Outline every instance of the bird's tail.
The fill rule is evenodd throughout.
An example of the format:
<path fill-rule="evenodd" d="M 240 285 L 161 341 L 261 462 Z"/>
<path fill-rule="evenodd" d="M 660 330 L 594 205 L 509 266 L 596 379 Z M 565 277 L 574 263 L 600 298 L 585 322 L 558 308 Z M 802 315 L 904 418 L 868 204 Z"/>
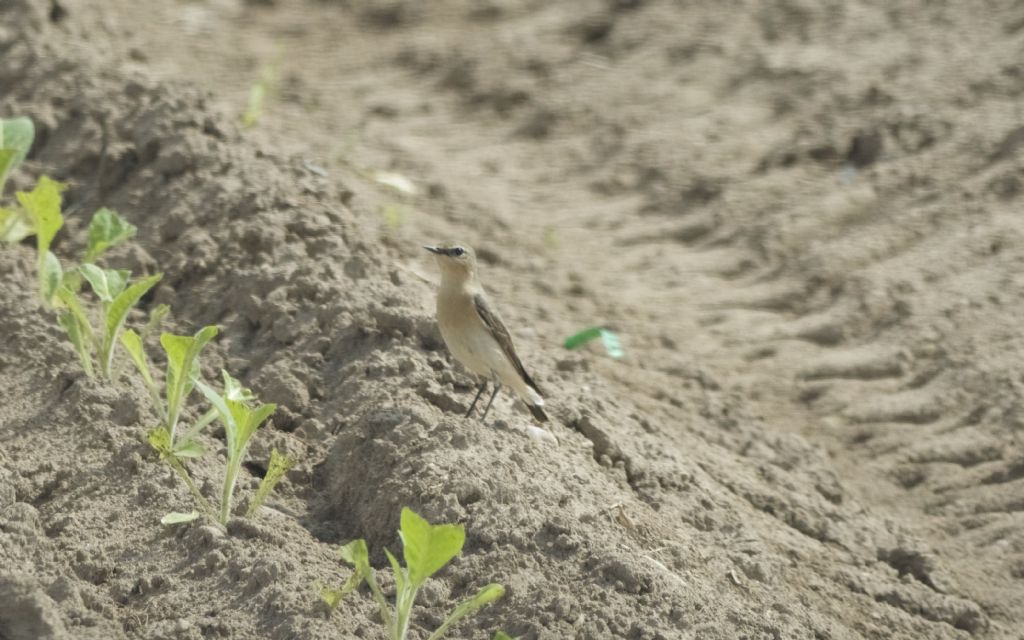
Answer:
<path fill-rule="evenodd" d="M 532 414 L 539 422 L 544 423 L 548 422 L 548 418 L 543 410 L 540 405 L 536 404 L 527 404 L 528 408 Z"/>

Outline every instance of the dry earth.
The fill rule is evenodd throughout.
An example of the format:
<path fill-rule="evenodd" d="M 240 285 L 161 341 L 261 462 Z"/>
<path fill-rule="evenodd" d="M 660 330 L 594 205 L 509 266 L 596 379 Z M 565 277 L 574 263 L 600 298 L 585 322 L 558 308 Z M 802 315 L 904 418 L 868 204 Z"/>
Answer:
<path fill-rule="evenodd" d="M 203 363 L 208 378 L 224 366 L 282 409 L 258 436 L 243 488 L 255 486 L 271 445 L 302 457 L 258 520 L 167 528 L 157 524 L 164 512 L 189 508 L 189 496 L 143 442 L 150 415 L 143 388 L 87 380 L 53 322 L 34 303 L 31 244 L 0 251 L 0 639 L 384 638 L 368 593 L 355 593 L 330 617 L 319 606 L 313 585 L 348 577 L 333 553 L 338 543 L 363 535 L 374 549 L 396 548 L 399 507 L 467 526 L 465 555 L 427 585 L 415 623 L 420 638 L 456 599 L 493 580 L 508 586 L 508 597 L 456 628 L 455 637 L 489 638 L 497 627 L 527 638 L 1019 638 L 1024 620 L 1024 456 L 1022 450 L 1024 227 L 1018 210 L 1024 190 L 1024 6 L 1011 2 L 673 2 L 658 0 L 437 2 L 8 0 L 0 4 L 0 113 L 30 115 L 39 127 L 36 146 L 13 186 L 25 188 L 42 173 L 68 182 L 68 223 L 55 250 L 70 261 L 83 241 L 84 221 L 99 205 L 115 208 L 140 227 L 136 241 L 109 257 L 110 264 L 167 275 L 144 306 L 171 303 L 175 332 L 217 322 L 223 333 Z M 549 400 L 557 446 L 528 436 L 529 414 L 503 396 L 486 425 L 462 418 L 473 382 L 450 362 L 432 318 L 433 266 L 418 245 L 449 237 L 478 246 L 487 283 Z M 563 337 L 598 322 L 620 332 L 627 357 L 562 350 Z M 261 76 L 272 80 L 265 114 L 252 130 L 236 126 L 248 90 Z M 417 185 L 416 195 L 401 194 L 369 179 L 378 170 L 396 171 Z M 216 460 L 194 465 L 206 491 L 214 492 Z"/>

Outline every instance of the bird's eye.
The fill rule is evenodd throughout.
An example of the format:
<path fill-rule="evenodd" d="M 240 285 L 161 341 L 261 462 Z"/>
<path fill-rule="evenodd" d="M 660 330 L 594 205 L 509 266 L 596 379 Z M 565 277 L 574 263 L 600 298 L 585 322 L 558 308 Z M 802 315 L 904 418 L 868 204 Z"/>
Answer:
<path fill-rule="evenodd" d="M 462 247 L 456 247 L 452 249 L 452 255 L 458 257 L 464 255 L 465 251 Z"/>

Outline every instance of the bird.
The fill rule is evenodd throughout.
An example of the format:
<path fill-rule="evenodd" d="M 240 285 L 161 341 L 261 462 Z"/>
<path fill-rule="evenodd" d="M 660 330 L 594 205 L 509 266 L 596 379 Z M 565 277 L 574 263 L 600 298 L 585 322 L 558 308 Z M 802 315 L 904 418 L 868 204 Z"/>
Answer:
<path fill-rule="evenodd" d="M 511 337 L 500 317 L 491 304 L 480 282 L 475 251 L 467 246 L 454 243 L 422 247 L 434 254 L 441 270 L 441 280 L 437 297 L 437 320 L 444 341 L 452 355 L 481 380 L 477 393 L 466 414 L 467 419 L 472 413 L 490 381 L 494 383 L 494 389 L 480 419 L 485 420 L 495 398 L 503 385 L 512 389 L 539 422 L 547 422 L 548 418 L 543 409 L 544 401 L 541 390 L 527 372 L 517 354 Z"/>

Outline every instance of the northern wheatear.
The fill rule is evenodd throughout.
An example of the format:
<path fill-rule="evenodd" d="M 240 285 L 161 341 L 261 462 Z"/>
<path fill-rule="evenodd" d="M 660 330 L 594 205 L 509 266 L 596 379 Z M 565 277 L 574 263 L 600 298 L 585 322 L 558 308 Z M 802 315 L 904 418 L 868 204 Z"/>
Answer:
<path fill-rule="evenodd" d="M 471 372 L 482 378 L 478 392 L 467 412 L 467 418 L 472 412 L 490 380 L 496 385 L 481 418 L 485 419 L 493 401 L 502 385 L 509 387 L 523 400 L 535 418 L 541 422 L 547 422 L 547 417 L 542 408 L 544 401 L 538 387 L 529 376 L 516 353 L 510 334 L 489 302 L 478 278 L 476 256 L 471 248 L 457 245 L 424 246 L 436 255 L 442 277 L 437 299 L 437 318 L 442 336 L 451 353 Z"/>

